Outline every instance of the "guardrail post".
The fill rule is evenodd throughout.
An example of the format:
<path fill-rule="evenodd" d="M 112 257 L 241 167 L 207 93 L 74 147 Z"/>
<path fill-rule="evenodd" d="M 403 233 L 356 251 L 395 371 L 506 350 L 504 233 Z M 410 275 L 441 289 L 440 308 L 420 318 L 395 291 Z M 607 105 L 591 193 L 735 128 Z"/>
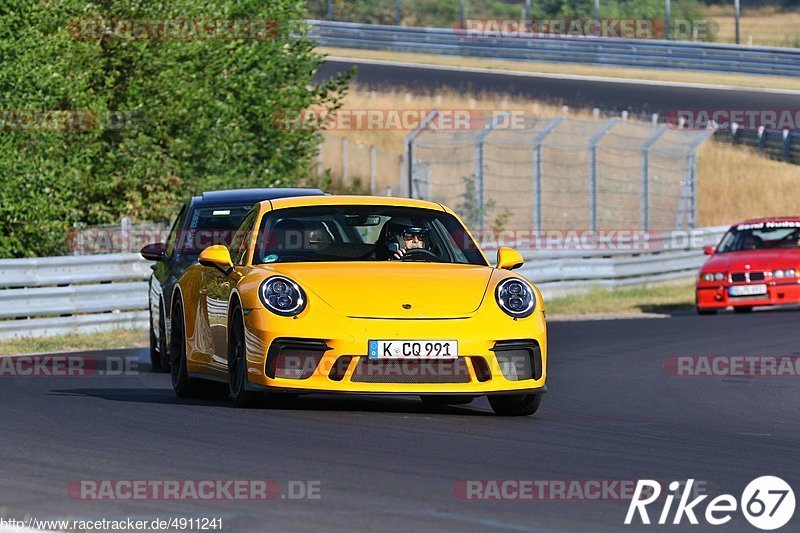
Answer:
<path fill-rule="evenodd" d="M 652 146 L 663 134 L 667 130 L 667 125 L 660 125 L 651 136 L 646 139 L 641 148 L 641 225 L 643 230 L 647 231 L 649 228 L 649 151 Z"/>
<path fill-rule="evenodd" d="M 542 228 L 542 145 L 547 136 L 566 118 L 563 116 L 557 116 L 550 121 L 533 139 L 534 155 L 534 214 L 533 212 L 534 229 L 539 232 Z"/>
<path fill-rule="evenodd" d="M 414 171 L 413 144 L 418 136 L 438 114 L 438 110 L 433 108 L 413 131 L 407 135 L 404 141 L 404 152 L 403 159 L 406 166 L 406 174 L 408 190 L 406 195 L 410 198 L 413 198 L 414 183 Z"/>
<path fill-rule="evenodd" d="M 792 134 L 789 129 L 783 129 L 783 161 L 791 161 L 791 140 Z"/>
<path fill-rule="evenodd" d="M 766 138 L 767 132 L 765 126 L 759 126 L 758 131 L 758 148 L 759 152 L 764 152 L 766 145 Z"/>
<path fill-rule="evenodd" d="M 593 134 L 589 141 L 589 164 L 590 168 L 589 185 L 590 207 L 590 229 L 595 232 L 598 226 L 597 219 L 597 198 L 598 194 L 597 177 L 597 162 L 596 149 L 599 142 L 613 127 L 620 119 L 615 117 L 606 121 L 602 127 L 597 132 Z"/>

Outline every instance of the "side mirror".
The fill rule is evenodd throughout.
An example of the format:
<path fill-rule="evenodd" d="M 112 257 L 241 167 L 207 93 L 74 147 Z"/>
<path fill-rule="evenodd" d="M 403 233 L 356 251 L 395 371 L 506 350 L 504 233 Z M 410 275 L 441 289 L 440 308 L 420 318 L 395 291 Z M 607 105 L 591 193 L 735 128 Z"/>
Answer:
<path fill-rule="evenodd" d="M 198 262 L 202 265 L 208 267 L 213 267 L 218 269 L 227 275 L 232 271 L 233 265 L 229 251 L 225 245 L 214 245 L 206 248 L 199 254 Z"/>
<path fill-rule="evenodd" d="M 704 249 L 705 256 L 706 255 L 713 255 L 714 253 L 715 248 L 713 246 L 709 246 Z"/>
<path fill-rule="evenodd" d="M 143 258 L 150 261 L 161 261 L 167 258 L 166 252 L 166 248 L 164 243 L 154 243 L 144 246 L 140 251 L 140 253 Z"/>
<path fill-rule="evenodd" d="M 524 259 L 520 253 L 514 249 L 509 247 L 499 247 L 497 253 L 497 268 L 511 270 L 521 267 L 524 263 Z"/>

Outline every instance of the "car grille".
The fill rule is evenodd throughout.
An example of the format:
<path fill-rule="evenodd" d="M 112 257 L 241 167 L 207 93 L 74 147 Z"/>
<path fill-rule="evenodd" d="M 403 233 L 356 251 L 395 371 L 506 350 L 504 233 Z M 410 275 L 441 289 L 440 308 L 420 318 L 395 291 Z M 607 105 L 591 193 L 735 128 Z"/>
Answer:
<path fill-rule="evenodd" d="M 731 282 L 737 283 L 763 282 L 765 279 L 765 273 L 762 271 L 752 272 L 740 272 L 731 274 Z"/>
<path fill-rule="evenodd" d="M 470 377 L 464 357 L 453 360 L 420 360 L 416 361 L 400 360 L 371 360 L 365 357 L 360 357 L 356 368 L 351 378 L 351 382 L 380 383 L 470 383 Z"/>

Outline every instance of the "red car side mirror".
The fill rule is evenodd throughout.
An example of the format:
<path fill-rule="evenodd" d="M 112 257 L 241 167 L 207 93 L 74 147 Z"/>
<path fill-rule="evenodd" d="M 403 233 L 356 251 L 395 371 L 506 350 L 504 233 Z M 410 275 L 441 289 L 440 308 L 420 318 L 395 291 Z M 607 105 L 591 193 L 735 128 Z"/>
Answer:
<path fill-rule="evenodd" d="M 713 246 L 709 246 L 704 249 L 705 256 L 706 255 L 713 255 L 714 253 L 715 248 Z"/>

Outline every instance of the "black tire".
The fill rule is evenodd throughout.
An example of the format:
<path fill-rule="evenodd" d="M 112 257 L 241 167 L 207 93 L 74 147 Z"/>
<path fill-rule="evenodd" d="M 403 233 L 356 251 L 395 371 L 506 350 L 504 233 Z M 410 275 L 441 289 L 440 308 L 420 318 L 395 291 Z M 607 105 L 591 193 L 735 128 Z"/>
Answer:
<path fill-rule="evenodd" d="M 169 355 L 169 351 L 167 342 L 165 313 L 163 302 L 161 303 L 159 316 L 159 331 L 158 348 L 160 359 L 160 367 L 163 372 L 170 372 L 171 363 Z"/>
<path fill-rule="evenodd" d="M 753 308 L 752 306 L 737 306 L 733 308 L 736 313 L 748 313 L 752 312 Z"/>
<path fill-rule="evenodd" d="M 236 306 L 231 313 L 228 342 L 228 377 L 229 395 L 234 404 L 239 407 L 249 407 L 256 401 L 256 393 L 247 390 L 247 367 L 243 315 L 240 307 Z"/>
<path fill-rule="evenodd" d="M 535 414 L 540 407 L 542 394 L 521 394 L 519 395 L 490 395 L 488 398 L 492 409 L 498 416 L 526 416 Z"/>
<path fill-rule="evenodd" d="M 474 396 L 462 395 L 422 395 L 420 397 L 423 403 L 427 405 L 434 406 L 459 405 L 463 405 L 471 403 L 474 399 Z"/>
<path fill-rule="evenodd" d="M 696 310 L 698 315 L 713 315 L 717 313 L 717 309 L 702 309 L 698 307 Z"/>
<path fill-rule="evenodd" d="M 180 397 L 192 397 L 198 395 L 198 387 L 196 383 L 189 378 L 186 363 L 186 350 L 184 316 L 182 303 L 178 300 L 174 305 L 172 314 L 171 327 L 171 339 L 169 352 L 171 360 L 170 363 L 170 371 L 173 388 L 176 394 Z"/>

